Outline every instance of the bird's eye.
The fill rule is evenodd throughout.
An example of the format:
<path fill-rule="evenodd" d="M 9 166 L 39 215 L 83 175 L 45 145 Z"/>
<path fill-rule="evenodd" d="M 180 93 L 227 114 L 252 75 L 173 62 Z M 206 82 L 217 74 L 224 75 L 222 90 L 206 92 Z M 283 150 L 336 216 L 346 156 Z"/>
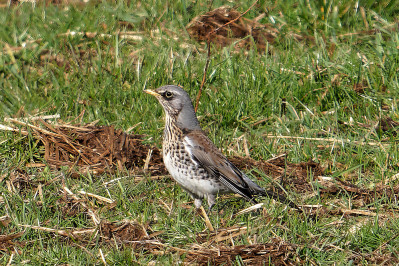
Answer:
<path fill-rule="evenodd" d="M 164 97 L 168 99 L 171 99 L 173 95 L 173 93 L 169 91 L 167 91 L 164 93 Z"/>

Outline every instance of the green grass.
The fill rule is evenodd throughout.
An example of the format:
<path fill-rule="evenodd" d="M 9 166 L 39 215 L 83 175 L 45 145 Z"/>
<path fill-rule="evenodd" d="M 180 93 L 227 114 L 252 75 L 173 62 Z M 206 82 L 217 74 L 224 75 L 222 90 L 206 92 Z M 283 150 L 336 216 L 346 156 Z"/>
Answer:
<path fill-rule="evenodd" d="M 220 49 L 212 47 L 208 73 L 198 112 L 201 125 L 220 149 L 227 155 L 245 155 L 241 136 L 245 134 L 252 159 L 266 159 L 287 152 L 289 162 L 297 163 L 312 160 L 320 163 L 325 169 L 325 175 L 337 177 L 368 189 L 390 178 L 399 171 L 399 157 L 395 129 L 385 132 L 374 127 L 381 118 L 389 117 L 399 121 L 398 104 L 399 36 L 397 31 L 398 5 L 393 1 L 303 1 L 261 1 L 244 16 L 250 20 L 266 12 L 260 23 L 274 23 L 279 32 L 276 42 L 270 45 L 270 53 L 259 53 L 255 50 L 239 51 L 232 45 Z M 100 125 L 111 125 L 125 130 L 141 122 L 133 131 L 146 135 L 147 142 L 160 147 L 163 126 L 161 106 L 141 90 L 168 84 L 178 84 L 184 87 L 194 99 L 198 92 L 207 58 L 206 47 L 190 38 L 184 27 L 195 17 L 222 5 L 223 1 L 195 1 L 170 1 L 165 5 L 165 1 L 132 2 L 97 2 L 84 5 L 69 5 L 19 4 L 10 8 L 0 8 L 0 118 L 45 114 L 60 114 L 62 120 L 69 122 L 84 111 L 83 124 L 99 120 Z M 63 183 L 76 194 L 80 189 L 118 201 L 114 208 L 89 198 L 101 219 L 112 221 L 133 220 L 150 226 L 152 231 L 164 231 L 158 237 L 166 245 L 186 249 L 197 242 L 197 234 L 207 229 L 205 223 L 193 210 L 181 207 L 191 200 L 184 191 L 168 178 L 158 180 L 144 179 L 137 182 L 134 175 L 123 172 L 112 175 L 86 176 L 53 180 L 61 172 L 46 168 L 38 170 L 26 167 L 27 163 L 44 162 L 43 148 L 36 139 L 0 130 L 0 216 L 8 215 L 12 222 L 0 230 L 3 235 L 26 230 L 18 240 L 26 244 L 15 248 L 16 253 L 11 261 L 16 264 L 101 264 L 100 248 L 108 264 L 146 264 L 154 261 L 163 264 L 179 264 L 185 256 L 174 251 L 161 255 L 103 242 L 96 235 L 89 244 L 33 229 L 23 228 L 19 224 L 38 225 L 56 229 L 93 227 L 91 219 L 84 210 L 71 216 L 63 213 Z M 236 216 L 232 215 L 251 204 L 240 200 L 220 198 L 215 209 L 225 207 L 223 212 L 214 211 L 210 217 L 212 224 L 219 229 L 241 225 L 257 229 L 234 239 L 234 245 L 243 245 L 255 240 L 259 243 L 266 243 L 276 237 L 297 246 L 297 257 L 308 263 L 325 264 L 373 263 L 370 257 L 383 255 L 398 260 L 398 241 L 397 202 L 383 197 L 361 208 L 378 213 L 376 217 L 345 215 L 321 215 L 310 218 L 265 199 L 267 216 L 257 212 Z M 352 195 L 342 192 L 326 197 L 322 195 L 306 199 L 299 193 L 291 193 L 302 204 L 322 204 L 329 208 L 354 209 Z M 7 185 L 17 169 L 25 170 L 30 179 L 26 187 L 12 189 Z M 347 139 L 351 142 L 331 143 L 309 140 L 271 139 L 264 134 L 317 138 Z M 129 39 L 116 35 L 120 32 L 133 31 L 142 39 Z M 0 264 L 6 264 L 10 259 L 10 252 L 0 249 Z M 253 4 L 242 1 L 234 6 L 242 13 Z M 66 35 L 67 32 L 97 32 L 98 36 Z M 356 83 L 364 84 L 365 90 L 357 93 L 353 88 Z M 269 177 L 264 175 L 260 185 L 269 186 Z M 123 178 L 106 187 L 103 183 L 119 177 Z M 304 41 L 295 40 L 291 33 L 306 37 Z M 42 200 L 37 191 L 38 183 L 42 184 Z M 389 144 L 372 146 L 368 142 L 383 143 Z M 338 225 L 329 224 L 339 220 L 343 222 Z M 387 184 L 395 187 L 396 180 Z M 253 124 L 265 118 L 264 123 Z"/>

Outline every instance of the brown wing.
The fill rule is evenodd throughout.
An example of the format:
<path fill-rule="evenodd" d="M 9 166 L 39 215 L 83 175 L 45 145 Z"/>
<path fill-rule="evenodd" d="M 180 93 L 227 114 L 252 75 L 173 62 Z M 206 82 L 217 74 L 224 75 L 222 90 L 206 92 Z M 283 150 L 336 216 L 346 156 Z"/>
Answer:
<path fill-rule="evenodd" d="M 299 209 L 295 203 L 281 195 L 278 194 L 271 191 L 266 191 L 255 183 L 237 168 L 226 158 L 208 138 L 203 131 L 196 130 L 186 133 L 184 140 L 186 150 L 191 153 L 192 160 L 202 166 L 210 174 L 218 178 L 227 187 L 234 192 L 242 196 L 252 202 L 257 202 L 253 199 L 253 195 L 258 194 L 265 196 L 268 196 L 276 200 L 287 204 L 293 208 Z"/>
<path fill-rule="evenodd" d="M 264 190 L 257 185 L 247 177 L 228 160 L 216 147 L 202 131 L 191 131 L 185 135 L 184 140 L 185 148 L 191 155 L 192 160 L 200 165 L 213 176 L 218 177 L 221 182 L 234 192 L 239 194 L 248 200 L 253 201 L 253 194 L 265 194 Z"/>

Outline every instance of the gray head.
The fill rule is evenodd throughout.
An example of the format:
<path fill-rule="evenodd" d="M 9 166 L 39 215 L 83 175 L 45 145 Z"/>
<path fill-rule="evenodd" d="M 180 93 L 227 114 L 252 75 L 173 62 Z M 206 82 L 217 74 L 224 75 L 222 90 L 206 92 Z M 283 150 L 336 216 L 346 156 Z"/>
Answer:
<path fill-rule="evenodd" d="M 179 127 L 183 129 L 196 130 L 201 129 L 198 121 L 190 98 L 186 91 L 179 87 L 174 85 L 168 85 L 155 89 L 157 90 L 145 90 L 145 92 L 156 97 L 164 109 L 167 115 L 169 115 L 176 123 Z"/>

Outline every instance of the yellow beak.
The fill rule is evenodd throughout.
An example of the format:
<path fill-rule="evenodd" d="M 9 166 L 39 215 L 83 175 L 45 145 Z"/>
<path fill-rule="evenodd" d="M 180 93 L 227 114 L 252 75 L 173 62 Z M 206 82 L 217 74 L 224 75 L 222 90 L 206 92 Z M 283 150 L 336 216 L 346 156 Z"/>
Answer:
<path fill-rule="evenodd" d="M 161 96 L 160 94 L 152 90 L 144 90 L 144 92 L 151 95 L 156 97 Z"/>

